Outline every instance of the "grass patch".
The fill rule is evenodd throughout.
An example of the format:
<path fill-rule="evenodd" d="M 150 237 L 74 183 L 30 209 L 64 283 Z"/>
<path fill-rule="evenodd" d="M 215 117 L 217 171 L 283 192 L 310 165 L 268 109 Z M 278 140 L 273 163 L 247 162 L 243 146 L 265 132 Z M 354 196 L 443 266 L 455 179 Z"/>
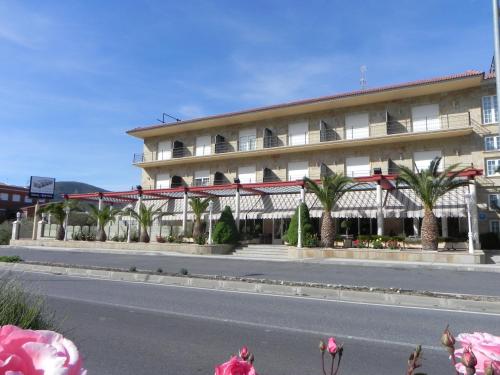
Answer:
<path fill-rule="evenodd" d="M 26 329 L 32 329 L 37 330 L 41 329 L 56 330 L 58 329 L 54 321 L 54 313 L 49 310 L 46 304 L 45 298 L 29 291 L 18 281 L 14 279 L 7 280 L 5 279 L 0 279 L 0 326 L 11 324 Z"/>
<path fill-rule="evenodd" d="M 0 256 L 0 262 L 14 263 L 21 262 L 24 260 L 19 256 Z"/>

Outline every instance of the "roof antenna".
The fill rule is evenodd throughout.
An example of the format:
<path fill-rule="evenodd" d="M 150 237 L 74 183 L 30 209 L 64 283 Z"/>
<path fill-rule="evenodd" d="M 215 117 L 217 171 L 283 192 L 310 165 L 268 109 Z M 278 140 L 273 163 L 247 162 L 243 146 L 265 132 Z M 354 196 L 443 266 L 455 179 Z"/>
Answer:
<path fill-rule="evenodd" d="M 361 90 L 365 90 L 367 85 L 366 75 L 367 69 L 366 65 L 362 65 L 360 68 L 360 72 L 361 76 L 360 81 Z"/>
<path fill-rule="evenodd" d="M 163 113 L 162 116 L 162 120 L 158 119 L 156 120 L 164 124 L 165 122 L 166 124 L 165 117 L 168 117 L 178 122 L 182 121 L 181 120 L 181 119 L 174 117 L 166 113 Z"/>

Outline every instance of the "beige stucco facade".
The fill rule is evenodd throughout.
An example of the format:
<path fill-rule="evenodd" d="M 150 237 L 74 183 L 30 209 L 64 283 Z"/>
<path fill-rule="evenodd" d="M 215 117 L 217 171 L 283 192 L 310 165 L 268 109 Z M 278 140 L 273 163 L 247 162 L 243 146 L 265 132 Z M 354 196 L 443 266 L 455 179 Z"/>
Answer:
<path fill-rule="evenodd" d="M 483 97 L 495 95 L 494 79 L 485 79 L 482 74 L 446 81 L 405 87 L 389 93 L 385 90 L 357 94 L 353 99 L 333 99 L 328 103 L 315 104 L 310 107 L 300 104 L 263 110 L 257 114 L 225 115 L 220 120 L 210 118 L 190 121 L 185 124 L 177 124 L 135 130 L 128 133 L 144 139 L 143 153 L 135 164 L 142 169 L 142 185 L 144 189 L 155 188 L 158 174 L 167 174 L 171 177 L 178 175 L 187 186 L 195 185 L 194 177 L 197 170 L 210 171 L 210 184 L 214 184 L 214 175 L 223 176 L 228 183 L 238 177 L 238 169 L 243 166 L 255 166 L 255 182 L 266 182 L 265 172 L 271 171 L 273 180 L 287 181 L 290 163 L 307 162 L 309 178 L 319 178 L 323 169 L 338 173 L 348 173 L 346 161 L 351 158 L 368 157 L 367 174 L 372 175 L 374 168 L 381 168 L 383 174 L 395 173 L 398 165 L 414 166 L 416 154 L 425 151 L 440 152 L 444 165 L 458 164 L 462 167 L 469 166 L 484 170 L 484 175 L 477 178 L 479 222 L 479 232 L 490 231 L 491 222 L 499 219 L 498 213 L 488 207 L 488 194 L 499 193 L 500 176 L 487 176 L 487 159 L 500 159 L 500 149 L 485 151 L 485 137 L 498 135 L 498 124 L 483 124 Z M 429 130 L 416 129 L 416 122 L 412 112 L 416 106 L 437 105 L 439 112 L 437 119 L 438 126 Z M 346 123 L 348 117 L 356 114 L 368 116 L 367 134 L 361 137 L 350 135 Z M 183 143 L 182 157 L 160 156 L 159 144 L 172 143 L 176 141 Z M 290 124 L 307 123 L 303 144 L 295 144 L 289 131 Z M 240 150 L 239 141 L 240 135 L 255 132 L 255 141 L 250 150 Z M 197 155 L 196 141 L 199 136 L 207 136 L 210 141 L 209 148 L 205 148 L 203 156 Z M 217 152 L 216 140 L 223 137 L 225 144 L 222 152 Z M 240 120 L 245 116 L 259 117 L 248 121 Z"/>

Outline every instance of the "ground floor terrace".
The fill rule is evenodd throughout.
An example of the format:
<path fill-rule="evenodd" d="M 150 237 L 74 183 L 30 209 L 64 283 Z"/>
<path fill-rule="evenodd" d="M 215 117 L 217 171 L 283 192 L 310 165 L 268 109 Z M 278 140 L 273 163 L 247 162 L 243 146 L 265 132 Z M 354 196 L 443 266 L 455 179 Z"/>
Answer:
<path fill-rule="evenodd" d="M 145 190 L 139 186 L 134 190 L 118 192 L 71 194 L 64 198 L 96 203 L 100 205 L 109 204 L 137 208 L 142 203 L 159 208 L 166 214 L 150 228 L 152 242 L 170 235 L 190 237 L 194 215 L 188 201 L 192 198 L 211 198 L 213 203 L 211 210 L 204 215 L 205 228 L 208 233 L 208 222 L 217 220 L 221 212 L 226 206 L 230 207 L 240 230 L 242 240 L 255 243 L 282 244 L 291 218 L 300 202 L 304 202 L 308 206 L 313 225 L 318 233 L 321 226 L 322 207 L 316 196 L 309 191 L 302 180 L 293 181 L 243 184 L 238 182 L 222 185 L 167 188 L 163 189 Z M 333 210 L 338 235 L 379 235 L 418 238 L 423 214 L 422 204 L 414 192 L 406 186 L 396 183 L 396 175 L 375 174 L 370 176 L 356 178 L 349 191 L 342 197 Z M 476 249 L 480 249 L 479 236 L 476 185 L 475 177 L 481 175 L 482 171 L 470 168 L 462 172 L 459 177 L 468 180 L 468 184 L 460 187 L 448 193 L 439 200 L 434 211 L 438 218 L 440 234 L 445 238 L 452 237 L 466 241 L 469 231 L 468 219 L 470 218 L 470 233 Z M 108 227 L 108 238 L 127 234 L 134 230 L 134 222 L 126 215 Z M 49 234 L 56 229 L 49 225 L 47 229 Z M 342 227 L 341 222 L 349 223 Z M 72 232 L 78 229 L 72 228 Z"/>

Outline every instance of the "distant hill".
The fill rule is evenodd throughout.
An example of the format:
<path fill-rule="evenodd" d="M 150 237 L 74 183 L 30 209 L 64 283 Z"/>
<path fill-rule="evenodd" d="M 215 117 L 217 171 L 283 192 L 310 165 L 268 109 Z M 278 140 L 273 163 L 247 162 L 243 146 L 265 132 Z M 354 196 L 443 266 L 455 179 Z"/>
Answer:
<path fill-rule="evenodd" d="M 56 181 L 55 186 L 54 201 L 58 200 L 62 200 L 62 195 L 67 194 L 75 194 L 95 192 L 105 192 L 109 191 L 92 185 L 80 182 L 70 181 Z"/>

